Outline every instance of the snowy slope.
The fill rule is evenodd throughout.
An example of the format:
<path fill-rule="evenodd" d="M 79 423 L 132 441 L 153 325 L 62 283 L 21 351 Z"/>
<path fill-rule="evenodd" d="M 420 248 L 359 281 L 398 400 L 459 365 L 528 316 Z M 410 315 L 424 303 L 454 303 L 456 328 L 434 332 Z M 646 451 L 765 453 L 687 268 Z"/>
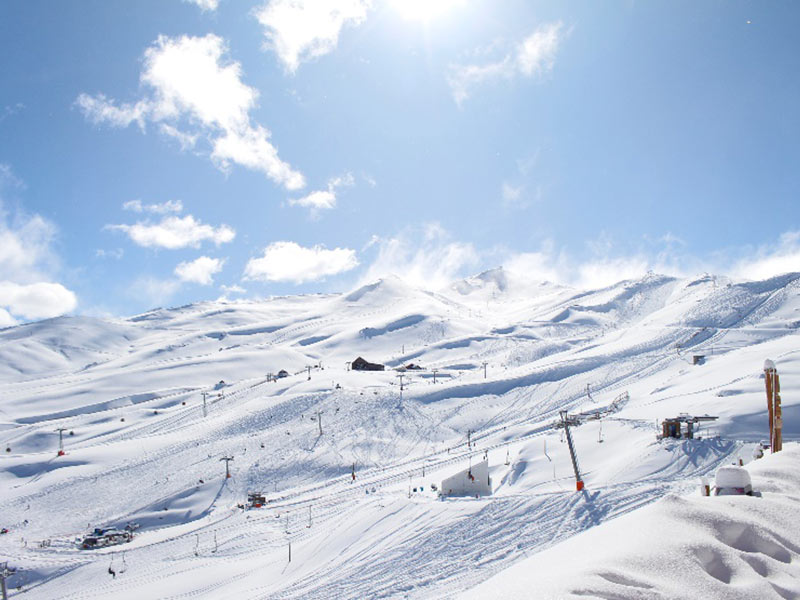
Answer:
<path fill-rule="evenodd" d="M 669 495 L 650 506 L 578 535 L 562 544 L 517 564 L 460 596 L 465 599 L 514 598 L 577 598 L 658 599 L 677 598 L 784 599 L 800 597 L 800 522 L 792 517 L 800 500 L 800 447 L 794 445 L 780 453 L 748 466 L 757 496 L 735 496 L 703 497 L 697 492 L 690 496 Z"/>
<path fill-rule="evenodd" d="M 270 298 L 262 301 L 220 301 L 152 311 L 126 320 L 63 318 L 0 330 L 3 369 L 0 374 L 0 526 L 11 530 L 0 538 L 0 558 L 21 568 L 13 580 L 31 598 L 85 598 L 444 597 L 469 589 L 519 561 L 664 496 L 694 490 L 699 476 L 750 452 L 754 441 L 767 437 L 761 365 L 768 356 L 776 361 L 784 387 L 785 439 L 800 439 L 800 402 L 792 392 L 800 375 L 800 275 L 788 275 L 761 282 L 738 283 L 710 276 L 688 281 L 654 275 L 597 290 L 577 290 L 544 282 L 529 282 L 495 269 L 434 292 L 411 287 L 394 277 L 343 294 Z M 489 498 L 439 501 L 430 486 L 482 459 L 487 454 L 496 492 Z M 132 519 L 142 525 L 139 536 L 125 546 L 81 552 L 73 542 L 90 527 L 124 524 Z M 554 424 L 560 410 L 604 413 L 573 430 L 587 492 L 577 495 L 569 454 Z M 698 440 L 656 441 L 656 419 L 684 413 L 719 415 L 719 420 L 701 427 Z M 358 356 L 388 365 L 385 372 L 353 372 L 347 367 Z M 240 511 L 248 491 L 264 491 L 270 501 L 265 509 Z M 59 428 L 63 428 L 66 456 L 56 456 Z M 224 456 L 231 456 L 231 479 L 224 479 Z M 692 365 L 694 354 L 706 355 L 705 364 Z M 395 370 L 413 362 L 423 370 Z M 281 368 L 291 375 L 273 381 Z"/>

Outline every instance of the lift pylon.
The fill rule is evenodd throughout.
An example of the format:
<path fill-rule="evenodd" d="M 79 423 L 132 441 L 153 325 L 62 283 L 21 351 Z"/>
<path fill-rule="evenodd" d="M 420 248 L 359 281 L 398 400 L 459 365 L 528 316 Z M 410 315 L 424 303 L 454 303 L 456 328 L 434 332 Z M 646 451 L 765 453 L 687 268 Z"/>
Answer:
<path fill-rule="evenodd" d="M 571 456 L 576 482 L 576 490 L 581 492 L 584 488 L 584 483 L 581 475 L 576 452 L 569 427 L 571 424 L 575 425 L 579 423 L 574 417 L 570 417 L 566 411 L 560 411 L 561 421 L 558 425 L 564 428 L 567 441 Z"/>

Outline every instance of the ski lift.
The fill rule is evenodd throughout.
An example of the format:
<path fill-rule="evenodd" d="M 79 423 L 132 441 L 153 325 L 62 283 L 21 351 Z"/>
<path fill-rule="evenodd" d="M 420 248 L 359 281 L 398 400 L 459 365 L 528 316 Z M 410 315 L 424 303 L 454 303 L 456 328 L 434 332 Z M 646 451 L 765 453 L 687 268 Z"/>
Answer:
<path fill-rule="evenodd" d="M 111 558 L 110 563 L 108 569 L 108 573 L 112 575 L 115 578 L 118 571 L 114 568 L 114 564 L 116 556 L 115 553 L 111 553 Z"/>

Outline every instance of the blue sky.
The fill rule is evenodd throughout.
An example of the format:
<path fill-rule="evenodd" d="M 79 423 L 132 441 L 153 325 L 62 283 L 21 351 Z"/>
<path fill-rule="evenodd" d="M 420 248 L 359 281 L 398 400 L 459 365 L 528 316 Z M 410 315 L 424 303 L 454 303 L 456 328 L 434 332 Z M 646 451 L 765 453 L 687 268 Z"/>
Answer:
<path fill-rule="evenodd" d="M 7 0 L 0 11 L 0 326 L 63 314 L 129 315 L 152 308 L 202 300 L 344 290 L 393 271 L 413 283 L 434 286 L 499 265 L 532 277 L 579 286 L 600 286 L 653 271 L 684 276 L 712 272 L 738 278 L 760 278 L 800 268 L 800 226 L 797 209 L 800 186 L 800 5 L 794 2 L 559 2 L 455 0 L 267 0 L 47 1 Z"/>

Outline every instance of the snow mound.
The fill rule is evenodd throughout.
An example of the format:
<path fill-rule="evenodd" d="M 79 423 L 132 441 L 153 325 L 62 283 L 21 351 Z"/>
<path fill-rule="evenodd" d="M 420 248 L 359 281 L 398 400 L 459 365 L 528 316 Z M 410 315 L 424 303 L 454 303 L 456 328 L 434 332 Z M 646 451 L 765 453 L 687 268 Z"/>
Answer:
<path fill-rule="evenodd" d="M 794 446 L 748 466 L 754 485 L 764 490 L 763 497 L 743 496 L 704 497 L 698 493 L 685 497 L 670 495 L 647 507 L 582 533 L 563 543 L 520 562 L 460 596 L 465 599 L 534 597 L 544 599 L 583 598 L 587 597 L 625 599 L 664 598 L 718 598 L 735 599 L 800 598 L 800 522 L 792 516 L 800 499 L 800 447 Z"/>

